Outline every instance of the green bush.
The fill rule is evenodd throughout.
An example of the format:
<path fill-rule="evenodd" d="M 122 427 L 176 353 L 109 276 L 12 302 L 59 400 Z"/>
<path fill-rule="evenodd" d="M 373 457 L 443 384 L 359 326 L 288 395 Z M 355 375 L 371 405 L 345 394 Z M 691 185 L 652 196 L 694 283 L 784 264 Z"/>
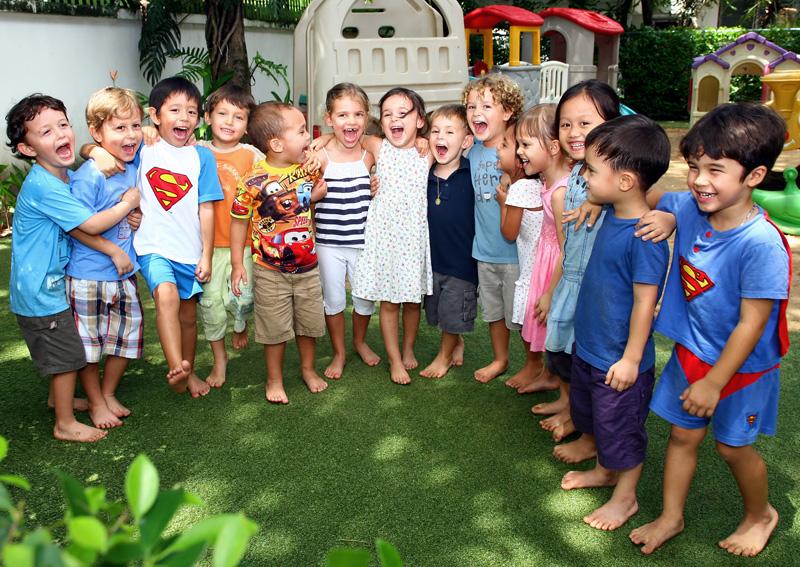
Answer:
<path fill-rule="evenodd" d="M 706 55 L 733 41 L 748 30 L 741 28 L 726 28 L 699 30 L 680 28 L 657 30 L 650 28 L 641 28 L 624 34 L 621 39 L 619 63 L 620 75 L 619 84 L 625 103 L 637 111 L 659 120 L 687 120 L 689 115 L 691 64 L 695 57 Z M 790 51 L 800 52 L 800 29 L 770 28 L 756 31 L 774 43 Z M 760 81 L 756 78 L 743 76 L 733 78 L 731 94 L 732 100 L 757 100 L 760 93 Z"/>

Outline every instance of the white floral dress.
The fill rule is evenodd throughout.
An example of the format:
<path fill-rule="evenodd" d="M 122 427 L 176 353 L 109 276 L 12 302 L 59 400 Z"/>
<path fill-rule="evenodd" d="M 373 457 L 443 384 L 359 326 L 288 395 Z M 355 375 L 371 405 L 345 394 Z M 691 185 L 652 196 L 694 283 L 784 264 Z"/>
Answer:
<path fill-rule="evenodd" d="M 429 167 L 427 157 L 421 157 L 415 148 L 398 149 L 384 139 L 377 160 L 377 174 L 380 180 L 380 188 L 370 204 L 365 231 L 365 246 L 357 264 L 352 290 L 353 296 L 374 301 L 385 301 L 393 303 L 420 303 L 424 296 L 432 293 L 432 276 L 427 218 L 427 204 L 426 193 Z"/>
<path fill-rule="evenodd" d="M 519 233 L 516 241 L 517 245 L 519 264 L 519 277 L 515 284 L 512 318 L 512 322 L 523 325 L 530 284 L 534 259 L 538 245 L 543 222 L 543 205 L 541 197 L 542 184 L 539 180 L 521 179 L 509 186 L 506 205 L 518 207 L 523 209 L 522 218 Z"/>

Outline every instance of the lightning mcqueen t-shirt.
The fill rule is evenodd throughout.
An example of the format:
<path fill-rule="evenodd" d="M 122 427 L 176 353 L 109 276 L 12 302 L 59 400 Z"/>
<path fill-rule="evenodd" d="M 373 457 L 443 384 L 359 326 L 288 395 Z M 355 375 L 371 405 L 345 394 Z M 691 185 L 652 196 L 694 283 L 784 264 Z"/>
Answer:
<path fill-rule="evenodd" d="M 175 147 L 161 140 L 152 146 L 143 146 L 139 152 L 138 167 L 138 182 L 141 194 L 142 223 L 134 238 L 134 248 L 139 256 L 154 253 L 178 263 L 195 264 L 201 259 L 202 245 L 199 216 L 199 204 L 224 198 L 217 173 L 216 162 L 211 150 L 195 146 Z"/>

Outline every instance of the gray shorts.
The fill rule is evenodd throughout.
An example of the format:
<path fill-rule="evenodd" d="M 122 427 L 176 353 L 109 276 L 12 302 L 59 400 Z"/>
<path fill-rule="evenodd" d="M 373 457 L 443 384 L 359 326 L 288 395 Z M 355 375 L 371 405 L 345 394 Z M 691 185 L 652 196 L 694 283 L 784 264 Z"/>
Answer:
<path fill-rule="evenodd" d="M 454 334 L 460 334 L 473 331 L 474 321 L 477 315 L 477 288 L 475 284 L 452 276 L 433 272 L 433 294 L 425 297 L 424 304 L 428 323 L 433 326 L 437 326 L 444 332 Z"/>
<path fill-rule="evenodd" d="M 484 321 L 488 323 L 504 320 L 507 328 L 512 331 L 518 331 L 522 326 L 513 322 L 513 306 L 515 290 L 515 283 L 519 277 L 519 264 L 495 264 L 478 261 L 479 292 L 480 304 Z"/>
<path fill-rule="evenodd" d="M 68 309 L 59 313 L 42 317 L 29 317 L 17 315 L 17 321 L 29 351 L 32 360 L 41 374 L 48 376 L 80 370 L 87 365 L 83 345 L 77 329 L 72 309 Z"/>

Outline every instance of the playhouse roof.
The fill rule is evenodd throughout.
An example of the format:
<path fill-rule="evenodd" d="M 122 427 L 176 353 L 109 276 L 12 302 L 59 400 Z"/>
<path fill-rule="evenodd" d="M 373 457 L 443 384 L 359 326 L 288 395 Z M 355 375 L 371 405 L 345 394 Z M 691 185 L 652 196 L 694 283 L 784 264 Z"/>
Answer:
<path fill-rule="evenodd" d="M 542 27 L 544 20 L 539 15 L 519 7 L 504 5 L 490 5 L 473 10 L 464 16 L 464 24 L 465 28 L 476 29 L 490 29 L 495 27 L 499 22 L 506 21 L 512 25 L 535 27 Z"/>
<path fill-rule="evenodd" d="M 548 8 L 537 13 L 543 18 L 552 17 L 559 17 L 570 21 L 588 30 L 600 35 L 608 35 L 613 36 L 622 34 L 624 30 L 622 26 L 614 20 L 596 12 L 586 10 L 571 8 Z"/>
<path fill-rule="evenodd" d="M 752 41 L 761 44 L 767 49 L 773 50 L 778 57 L 769 63 L 770 70 L 782 62 L 791 59 L 797 61 L 799 60 L 797 54 L 789 51 L 768 40 L 756 32 L 749 32 L 740 36 L 732 42 L 707 55 L 694 58 L 691 68 L 696 69 L 701 65 L 709 61 L 713 62 L 720 66 L 726 70 L 730 68 L 730 64 L 721 58 L 722 55 L 739 45 Z M 750 44 L 747 49 L 752 50 L 754 46 Z"/>

